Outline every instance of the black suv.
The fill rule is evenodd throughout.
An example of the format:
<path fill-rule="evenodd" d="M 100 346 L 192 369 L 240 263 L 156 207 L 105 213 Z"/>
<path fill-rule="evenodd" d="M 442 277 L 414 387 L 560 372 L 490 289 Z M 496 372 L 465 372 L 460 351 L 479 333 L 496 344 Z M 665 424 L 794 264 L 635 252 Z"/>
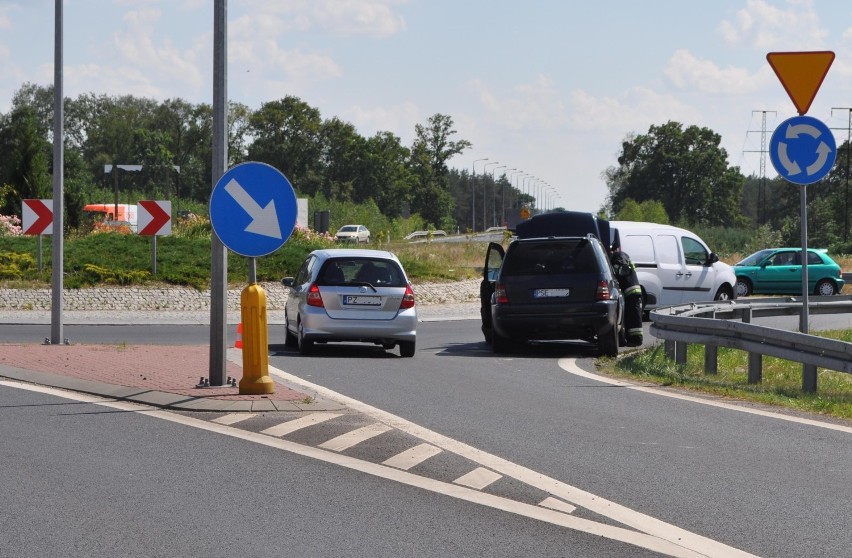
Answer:
<path fill-rule="evenodd" d="M 522 238 L 512 241 L 505 251 L 500 244 L 489 243 L 480 291 L 481 303 L 482 331 L 496 353 L 511 351 L 512 345 L 532 340 L 582 340 L 596 344 L 602 355 L 617 356 L 624 321 L 624 299 L 612 270 L 607 250 L 594 233 L 583 236 L 565 236 Z"/>

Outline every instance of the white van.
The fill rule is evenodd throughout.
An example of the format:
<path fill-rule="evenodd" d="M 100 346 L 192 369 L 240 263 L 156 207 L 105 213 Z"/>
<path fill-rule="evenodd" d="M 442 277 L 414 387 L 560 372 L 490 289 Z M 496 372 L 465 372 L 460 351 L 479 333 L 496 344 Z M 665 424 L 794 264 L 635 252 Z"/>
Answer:
<path fill-rule="evenodd" d="M 718 256 L 709 249 L 704 241 L 690 231 L 672 226 L 652 223 L 625 221 L 610 221 L 610 228 L 618 230 L 614 240 L 630 257 L 634 264 L 643 293 L 645 311 L 658 307 L 694 302 L 704 302 L 716 300 L 732 300 L 736 298 L 736 276 L 731 266 L 719 261 Z"/>

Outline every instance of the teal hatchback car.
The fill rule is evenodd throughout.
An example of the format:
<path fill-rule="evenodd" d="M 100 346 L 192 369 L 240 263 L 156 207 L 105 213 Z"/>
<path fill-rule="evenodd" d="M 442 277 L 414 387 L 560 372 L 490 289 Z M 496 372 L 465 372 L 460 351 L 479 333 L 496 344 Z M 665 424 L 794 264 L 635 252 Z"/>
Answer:
<path fill-rule="evenodd" d="M 773 248 L 757 251 L 733 266 L 737 279 L 736 288 L 738 297 L 748 296 L 754 293 L 767 294 L 802 294 L 802 281 L 801 248 Z M 837 294 L 842 290 L 844 283 L 840 266 L 827 254 L 826 250 L 810 248 L 808 252 L 808 282 L 809 292 L 815 295 L 828 296 Z"/>

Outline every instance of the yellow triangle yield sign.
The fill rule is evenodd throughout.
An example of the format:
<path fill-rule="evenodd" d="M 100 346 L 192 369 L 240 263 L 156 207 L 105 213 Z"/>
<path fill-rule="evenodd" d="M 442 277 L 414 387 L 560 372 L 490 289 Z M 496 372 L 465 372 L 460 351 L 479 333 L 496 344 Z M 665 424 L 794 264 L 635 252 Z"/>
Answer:
<path fill-rule="evenodd" d="M 767 59 L 796 107 L 800 116 L 806 114 L 835 57 L 835 53 L 831 51 L 814 51 L 810 52 L 776 52 L 767 54 Z"/>

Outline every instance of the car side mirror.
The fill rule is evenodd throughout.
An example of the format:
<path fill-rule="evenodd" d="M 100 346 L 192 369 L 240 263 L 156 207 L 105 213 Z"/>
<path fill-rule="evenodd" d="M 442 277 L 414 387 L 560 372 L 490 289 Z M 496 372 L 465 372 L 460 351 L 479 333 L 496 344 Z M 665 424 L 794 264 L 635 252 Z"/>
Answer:
<path fill-rule="evenodd" d="M 715 263 L 719 262 L 719 260 L 718 256 L 715 252 L 711 252 L 708 257 L 707 261 L 707 265 L 711 265 Z"/>
<path fill-rule="evenodd" d="M 294 278 L 292 277 L 286 277 L 281 280 L 281 282 L 283 285 L 288 287 L 292 287 L 294 283 Z"/>

